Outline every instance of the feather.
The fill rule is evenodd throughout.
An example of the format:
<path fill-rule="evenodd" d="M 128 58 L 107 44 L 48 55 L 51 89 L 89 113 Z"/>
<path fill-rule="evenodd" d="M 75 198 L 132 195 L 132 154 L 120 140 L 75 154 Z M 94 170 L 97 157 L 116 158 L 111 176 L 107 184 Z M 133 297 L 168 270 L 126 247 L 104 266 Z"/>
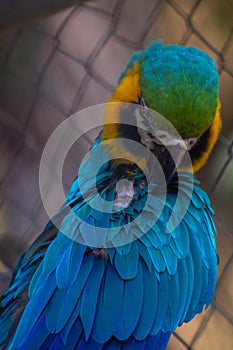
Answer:
<path fill-rule="evenodd" d="M 165 350 L 168 342 L 171 335 L 171 332 L 169 331 L 165 333 L 161 331 L 160 331 L 154 336 L 148 337 L 144 349 L 147 350 Z"/>
<path fill-rule="evenodd" d="M 200 287 L 200 295 L 198 303 L 198 307 L 200 308 L 200 313 L 202 310 L 204 305 L 206 304 L 207 300 L 206 295 L 207 297 L 208 280 L 208 271 L 205 266 L 202 266 L 202 283 Z"/>
<path fill-rule="evenodd" d="M 174 240 L 173 236 L 170 242 L 170 245 L 169 245 L 175 255 L 179 260 L 182 256 L 178 249 L 177 248 L 177 247 L 174 241 Z"/>
<path fill-rule="evenodd" d="M 133 235 L 134 239 L 137 239 L 143 236 L 144 235 L 145 237 L 145 234 L 141 231 L 140 227 L 135 224 L 135 226 L 132 222 L 129 227 L 130 227 L 131 235 Z M 148 244 L 150 244 L 149 241 Z M 127 226 L 126 229 L 127 231 Z"/>
<path fill-rule="evenodd" d="M 95 316 L 96 308 L 98 300 L 100 288 L 104 272 L 105 272 L 105 261 L 101 258 L 95 258 L 94 260 L 93 267 L 89 276 L 88 277 L 85 287 L 82 292 L 80 310 L 80 316 L 83 326 L 86 340 L 88 340 L 90 335 L 94 320 Z"/>
<path fill-rule="evenodd" d="M 134 242 L 133 244 L 132 242 L 130 251 L 126 254 L 121 255 L 117 253 L 115 254 L 114 261 L 114 265 L 121 278 L 124 280 L 132 279 L 135 278 L 138 272 L 138 258 L 139 258 L 137 246 Z M 122 249 L 124 249 L 123 246 Z"/>
<path fill-rule="evenodd" d="M 157 309 L 154 320 L 152 330 L 151 328 L 151 333 L 152 335 L 156 335 L 160 330 L 163 330 L 163 324 L 164 320 L 167 310 L 168 299 L 169 291 L 169 277 L 167 273 L 168 272 L 164 272 L 160 273 L 160 280 L 158 284 L 157 297 Z"/>
<path fill-rule="evenodd" d="M 127 244 L 128 242 L 132 242 L 133 239 L 133 235 L 131 238 L 126 232 L 124 226 L 122 226 L 120 230 L 119 229 L 117 233 L 114 238 L 111 239 L 111 242 L 112 244 L 115 248 L 118 254 L 123 255 L 124 250 L 125 252 L 124 245 Z"/>
<path fill-rule="evenodd" d="M 64 218 L 61 225 L 60 232 L 62 232 L 63 236 L 63 241 L 65 241 L 65 239 L 71 240 L 72 241 L 77 240 L 79 232 L 78 231 L 78 226 L 81 220 L 79 216 L 77 215 L 75 211 L 77 206 L 74 206 L 67 214 Z M 67 245 L 70 243 L 66 242 Z"/>
<path fill-rule="evenodd" d="M 148 251 L 151 258 L 152 263 L 154 267 L 157 272 L 161 272 L 165 271 L 166 267 L 166 265 L 164 259 L 160 250 L 152 247 L 147 247 Z"/>
<path fill-rule="evenodd" d="M 86 248 L 85 246 L 74 241 L 70 241 L 70 245 L 69 246 L 63 255 L 57 267 L 56 272 L 56 278 L 58 286 L 61 289 L 68 287 L 69 285 L 73 283 L 77 276 L 83 260 L 83 258 Z"/>
<path fill-rule="evenodd" d="M 139 341 L 137 340 L 132 336 L 123 343 L 122 344 L 120 349 L 123 350 L 143 350 L 145 349 L 146 341 Z"/>
<path fill-rule="evenodd" d="M 66 349 L 62 341 L 60 334 L 56 334 L 53 339 L 49 346 L 48 348 L 47 346 L 47 350 L 64 350 Z"/>
<path fill-rule="evenodd" d="M 90 215 L 92 211 L 92 209 L 90 205 L 84 202 L 82 205 L 77 208 L 77 211 L 76 208 L 74 208 L 75 212 L 76 212 L 78 217 L 83 221 L 85 221 Z"/>
<path fill-rule="evenodd" d="M 169 281 L 169 289 L 168 302 L 166 316 L 164 323 L 164 326 L 166 330 L 174 331 L 179 324 L 178 312 L 180 305 L 179 301 L 180 297 L 180 291 L 183 287 L 182 282 L 180 285 L 179 282 L 179 276 L 177 272 L 175 275 L 171 276 L 170 280 Z M 183 285 L 187 283 L 187 281 L 183 281 Z"/>
<path fill-rule="evenodd" d="M 211 268 L 212 260 L 213 255 L 215 255 L 215 249 L 213 249 L 212 245 L 208 236 L 202 232 L 200 232 L 198 236 L 196 238 L 196 242 L 198 246 L 202 260 L 203 264 L 204 264 L 206 269 L 207 269 Z"/>
<path fill-rule="evenodd" d="M 133 332 L 136 327 L 141 312 L 143 296 L 143 290 L 142 269 L 139 264 L 138 272 L 137 276 L 133 279 L 125 281 L 124 284 L 124 293 L 122 302 L 121 307 L 122 305 L 121 312 L 121 321 L 119 323 L 115 332 L 117 338 L 121 340 L 127 339 Z"/>
<path fill-rule="evenodd" d="M 84 335 L 83 335 L 80 340 L 77 347 L 78 350 L 102 350 L 103 346 L 103 344 L 101 343 L 99 343 L 93 340 L 91 337 L 90 337 L 87 342 Z"/>
<path fill-rule="evenodd" d="M 168 245 L 164 245 L 161 250 L 162 255 L 164 259 L 168 273 L 173 276 L 176 272 L 177 268 L 177 258 L 174 253 L 170 246 Z"/>
<path fill-rule="evenodd" d="M 180 309 L 181 313 L 179 324 L 183 323 L 186 318 L 188 313 L 191 308 L 193 291 L 194 289 L 194 277 L 195 279 L 194 270 L 194 266 L 192 257 L 190 252 L 187 256 L 179 261 L 180 265 L 179 271 L 180 279 L 185 286 L 187 290 L 186 297 L 183 302 L 183 310 Z M 185 279 L 181 279 L 182 277 L 183 275 Z M 183 282 L 183 281 L 187 281 L 188 283 Z M 183 274 L 182 272 L 184 272 L 184 276 Z"/>
<path fill-rule="evenodd" d="M 215 262 L 212 267 L 208 270 L 208 284 L 206 293 L 205 302 L 206 306 L 207 306 L 211 303 L 214 293 L 216 285 L 217 269 L 217 258 L 215 255 Z"/>
<path fill-rule="evenodd" d="M 22 349 L 28 350 L 31 349 L 40 349 L 41 346 L 44 342 L 49 336 L 49 332 L 46 326 L 45 321 L 45 315 L 43 314 L 38 320 L 35 326 L 28 335 L 28 336 L 24 338 L 23 342 L 19 349 L 22 347 Z"/>
<path fill-rule="evenodd" d="M 192 276 L 188 275 L 192 272 L 190 270 L 188 274 L 187 263 L 186 265 L 185 260 L 185 259 L 179 259 L 178 262 L 177 268 L 177 272 L 176 276 L 173 277 L 176 278 L 178 284 L 176 288 L 179 288 L 179 296 L 177 302 L 177 306 L 176 310 L 175 317 L 173 317 L 171 325 L 171 329 L 174 329 L 183 322 L 183 320 L 182 316 L 184 312 L 185 306 L 189 303 L 188 296 L 190 293 L 190 287 L 192 279 Z M 169 300 L 170 304 L 172 298 L 169 299 Z"/>
<path fill-rule="evenodd" d="M 190 271 L 189 275 L 194 277 L 193 278 L 193 289 L 191 295 L 190 301 L 189 308 L 187 308 L 186 315 L 184 319 L 185 322 L 187 322 L 193 318 L 195 316 L 200 295 L 202 286 L 202 265 L 201 256 L 199 253 L 198 247 L 194 238 L 191 234 L 190 236 L 190 253 L 191 259 L 186 261 L 189 262 L 193 262 L 189 265 Z M 191 264 L 193 267 L 192 271 L 191 269 Z"/>
<path fill-rule="evenodd" d="M 148 238 L 147 235 L 148 234 L 143 234 L 142 236 L 142 233 L 139 237 L 139 239 L 142 243 L 143 245 L 147 247 L 151 247 L 151 243 Z"/>
<path fill-rule="evenodd" d="M 62 340 L 64 345 L 65 345 L 66 349 L 71 350 L 75 350 L 77 349 L 77 345 L 84 334 L 83 331 L 83 327 L 81 321 L 79 317 L 77 317 L 75 321 L 66 338 L 64 338 L 64 334 L 62 331 L 61 336 Z"/>
<path fill-rule="evenodd" d="M 11 317 L 11 313 L 5 311 L 2 315 L 1 313 L 0 328 L 0 348 L 1 350 L 1 345 L 6 341 L 8 334 L 8 332 L 11 327 L 13 323 L 13 318 Z M 12 311 L 15 312 L 15 309 Z M 7 311 L 9 311 L 8 308 Z"/>
<path fill-rule="evenodd" d="M 184 223 L 185 222 L 180 222 L 180 223 L 171 234 L 174 243 L 181 256 L 184 256 L 188 254 L 190 246 L 189 231 L 189 225 Z"/>
<path fill-rule="evenodd" d="M 153 247 L 156 248 L 160 249 L 162 246 L 162 242 L 159 235 L 156 233 L 156 229 L 154 228 L 150 230 L 149 231 L 146 236 L 147 238 L 150 242 Z"/>
<path fill-rule="evenodd" d="M 167 222 L 170 217 L 170 210 L 165 210 L 167 209 L 165 206 L 164 210 L 163 215 L 165 221 L 163 222 L 161 219 L 157 220 L 156 225 L 154 225 L 152 229 L 153 229 L 158 238 L 161 243 L 161 245 L 168 244 L 170 243 L 171 238 L 171 234 L 167 232 L 166 231 L 166 225 L 163 223 L 167 223 Z"/>
<path fill-rule="evenodd" d="M 122 253 L 123 255 L 132 254 L 132 249 L 135 250 L 134 254 L 138 254 L 137 250 L 137 246 L 135 246 L 135 242 L 131 242 L 122 246 Z M 131 254 L 130 252 L 131 250 Z"/>
<path fill-rule="evenodd" d="M 198 303 L 200 296 L 201 289 L 202 283 L 202 264 L 201 257 L 198 246 L 194 237 L 191 233 L 190 238 L 190 250 L 193 263 L 193 271 L 194 281 L 192 295 L 190 303 L 190 307 L 186 317 L 184 321 L 188 320 L 187 321 L 193 318 L 196 313 L 196 307 Z"/>
<path fill-rule="evenodd" d="M 42 350 L 48 350 L 53 341 L 56 336 L 57 335 L 52 334 L 54 335 L 49 335 L 42 345 L 41 345 L 39 349 Z M 23 346 L 18 349 L 16 350 L 30 350 L 30 348 L 26 349 Z"/>
<path fill-rule="evenodd" d="M 97 235 L 94 218 L 90 217 L 89 217 L 87 222 L 83 221 L 81 223 L 79 226 L 79 231 L 83 241 L 83 245 L 84 245 L 95 248 L 99 245 L 97 245 L 98 240 Z M 79 241 L 80 243 L 80 240 Z"/>
<path fill-rule="evenodd" d="M 125 341 L 123 345 L 122 342 L 115 338 L 113 338 L 106 344 L 104 344 L 103 349 L 106 350 L 121 350 L 125 345 Z"/>
<path fill-rule="evenodd" d="M 46 318 L 46 324 L 49 331 L 52 334 L 57 332 L 56 327 L 57 319 L 60 312 L 60 310 L 65 299 L 67 290 L 65 289 L 56 289 L 54 294 L 53 295 L 53 296 L 47 305 L 45 310 Z"/>
<path fill-rule="evenodd" d="M 113 266 L 114 257 L 116 252 L 114 248 L 108 248 L 107 250 L 109 258 L 110 261 Z"/>
<path fill-rule="evenodd" d="M 70 341 L 71 334 L 75 333 L 77 337 L 78 338 L 83 332 L 83 327 L 79 316 L 80 314 L 80 303 L 81 305 L 80 298 L 79 299 L 76 303 L 73 310 L 68 323 L 66 323 L 65 327 L 62 328 L 60 332 L 62 339 L 63 343 L 66 344 Z"/>
<path fill-rule="evenodd" d="M 148 336 L 153 325 L 154 318 L 156 313 L 157 305 L 157 296 L 158 282 L 156 277 L 152 272 L 150 273 L 146 267 L 142 263 L 143 283 L 143 297 L 142 308 L 140 316 L 136 327 L 132 335 L 138 340 L 143 340 Z"/>
<path fill-rule="evenodd" d="M 71 241 L 65 236 L 60 232 L 54 241 L 52 242 L 47 250 L 43 261 L 39 266 L 35 272 L 32 278 L 29 288 L 29 298 L 30 298 L 39 290 L 42 285 L 43 287 L 44 281 L 48 278 L 51 273 L 51 272 L 55 270 L 58 264 L 58 261 L 59 257 L 63 256 L 64 251 L 68 248 Z"/>
<path fill-rule="evenodd" d="M 212 242 L 215 249 L 215 247 L 214 233 L 216 233 L 216 227 L 212 217 L 209 211 L 210 210 L 205 210 L 204 213 L 204 222 L 206 226 L 206 230 L 209 235 L 212 236 Z"/>
<path fill-rule="evenodd" d="M 29 301 L 27 305 L 24 313 L 17 328 L 13 341 L 9 349 L 18 348 L 25 338 L 30 332 L 34 326 L 37 322 L 44 309 L 49 302 L 56 288 L 55 275 L 51 274 L 48 279 L 41 288 L 38 292 L 33 298 L 33 299 Z"/>
<path fill-rule="evenodd" d="M 96 316 L 95 321 L 92 332 L 92 336 L 94 340 L 98 342 L 103 343 L 107 342 L 115 332 L 115 330 L 121 321 L 122 317 L 121 311 L 124 294 L 124 283 L 115 270 L 109 263 L 106 271 L 105 279 L 102 284 L 101 293 L 100 293 L 96 312 Z"/>
<path fill-rule="evenodd" d="M 91 216 L 96 220 L 100 222 L 104 222 L 106 219 L 106 214 L 103 208 L 101 208 L 102 206 L 102 204 L 99 198 L 97 197 L 96 197 L 91 200 L 90 200 L 89 204 L 92 208 L 96 208 L 97 207 L 101 209 L 102 210 L 92 209 L 91 208 L 90 216 Z M 107 201 L 106 206 L 108 206 L 109 211 L 111 211 L 110 205 Z M 98 199 L 98 205 L 96 202 Z"/>
<path fill-rule="evenodd" d="M 191 213 L 192 209 L 192 205 L 190 205 L 189 209 L 185 216 L 184 216 L 182 224 L 186 224 L 187 228 L 191 228 L 191 229 L 194 234 L 198 234 L 200 229 L 200 224 L 196 216 L 195 218 L 193 213 L 193 216 Z M 198 215 L 199 220 L 200 219 L 200 215 Z"/>
<path fill-rule="evenodd" d="M 204 203 L 206 205 L 204 206 L 211 208 L 210 200 L 208 196 L 201 188 L 197 187 L 195 187 L 195 192 L 193 193 L 192 200 L 193 203 L 196 207 L 197 208 L 201 209 L 203 206 Z"/>
<path fill-rule="evenodd" d="M 149 272 L 151 272 L 151 270 L 152 264 L 150 256 L 146 247 L 142 244 L 140 240 L 137 240 L 136 242 L 138 249 L 138 251 L 141 257 L 146 265 Z"/>
<path fill-rule="evenodd" d="M 68 334 L 76 318 L 79 314 L 80 310 L 79 299 L 83 290 L 84 290 L 86 282 L 90 274 L 93 267 L 94 261 L 94 257 L 91 255 L 89 255 L 84 257 L 79 273 L 76 278 L 74 282 L 66 291 L 65 297 L 62 301 L 62 303 L 60 306 L 59 312 L 55 321 L 55 327 L 57 332 L 60 332 L 66 325 L 66 329 L 64 332 L 64 336 Z"/>

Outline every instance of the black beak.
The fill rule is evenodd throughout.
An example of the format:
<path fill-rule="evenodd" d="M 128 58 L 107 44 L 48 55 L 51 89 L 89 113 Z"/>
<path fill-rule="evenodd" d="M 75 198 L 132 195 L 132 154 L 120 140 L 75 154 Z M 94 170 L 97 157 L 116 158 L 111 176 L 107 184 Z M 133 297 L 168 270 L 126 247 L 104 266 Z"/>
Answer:
<path fill-rule="evenodd" d="M 185 150 L 178 146 L 166 146 L 162 144 L 158 144 L 154 142 L 153 156 L 151 154 L 150 159 L 148 159 L 148 168 L 151 169 L 151 175 L 157 184 L 159 185 L 161 181 L 163 181 L 164 177 L 165 177 L 167 185 L 169 183 L 177 169 L 181 163 L 185 153 Z M 153 157 L 154 155 L 155 156 L 159 163 L 161 167 L 163 173 L 162 175 L 163 179 L 159 179 L 158 176 L 158 171 L 152 169 L 151 165 L 153 161 Z"/>

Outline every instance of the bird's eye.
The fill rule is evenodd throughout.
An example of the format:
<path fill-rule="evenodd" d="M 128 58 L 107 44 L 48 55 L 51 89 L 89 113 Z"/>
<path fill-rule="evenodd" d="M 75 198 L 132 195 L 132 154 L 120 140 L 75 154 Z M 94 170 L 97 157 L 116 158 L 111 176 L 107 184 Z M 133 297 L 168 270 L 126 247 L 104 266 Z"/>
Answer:
<path fill-rule="evenodd" d="M 188 138 L 190 139 L 186 139 L 185 142 L 188 149 L 191 149 L 196 143 L 198 139 L 196 138 Z"/>

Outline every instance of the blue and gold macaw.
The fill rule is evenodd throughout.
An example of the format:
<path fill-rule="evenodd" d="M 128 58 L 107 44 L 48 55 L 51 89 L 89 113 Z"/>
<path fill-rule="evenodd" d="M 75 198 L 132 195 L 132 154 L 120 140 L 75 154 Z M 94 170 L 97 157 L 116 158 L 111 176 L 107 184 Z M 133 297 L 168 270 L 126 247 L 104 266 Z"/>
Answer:
<path fill-rule="evenodd" d="M 111 114 L 106 112 L 103 129 L 92 148 L 90 154 L 102 143 L 107 141 L 103 149 L 109 159 L 99 170 L 94 185 L 90 175 L 97 166 L 92 156 L 84 159 L 84 173 L 86 177 L 84 187 L 85 197 L 80 189 L 78 177 L 74 181 L 67 197 L 67 201 L 56 216 L 48 223 L 43 232 L 20 259 L 9 287 L 0 300 L 0 349 L 19 350 L 106 349 L 165 349 L 171 333 L 181 324 L 189 321 L 211 303 L 215 288 L 217 269 L 217 257 L 215 243 L 215 228 L 212 218 L 212 209 L 207 195 L 197 184 L 191 169 L 179 168 L 178 163 L 171 158 L 168 148 L 174 148 L 179 159 L 179 146 L 172 135 L 166 130 L 164 143 L 158 142 L 158 131 L 164 132 L 162 124 L 156 124 L 150 113 L 141 116 L 150 128 L 145 133 L 136 122 L 132 125 L 122 123 L 122 110 L 115 105 Z M 218 93 L 218 76 L 214 62 L 207 54 L 193 47 L 188 48 L 176 45 L 163 46 L 157 42 L 134 54 L 120 77 L 119 83 L 109 102 L 129 103 L 136 108 L 141 105 L 156 111 L 172 124 L 179 133 L 187 146 L 195 172 L 204 165 L 217 139 L 221 127 L 220 108 Z M 166 181 L 166 193 L 162 211 L 158 213 L 164 193 L 157 181 L 157 174 L 151 174 L 151 196 L 141 221 L 134 220 L 144 210 L 149 191 L 144 169 L 150 169 L 150 158 L 137 153 L 133 147 L 126 148 L 125 138 L 139 143 L 156 157 L 163 171 Z M 119 209 L 111 212 L 105 212 L 103 208 L 94 208 L 91 204 L 97 194 L 93 191 L 93 186 L 97 187 L 99 196 Z M 172 217 L 179 222 L 169 232 L 166 227 L 176 202 L 179 188 L 179 203 Z M 103 243 L 101 234 L 113 227 L 115 236 L 108 236 L 108 245 Z M 123 242 L 127 234 L 134 238 L 125 244 L 111 244 L 117 236 Z M 85 243 L 85 237 L 93 234 L 98 242 L 92 246 Z M 184 217 L 179 220 L 183 204 L 188 200 L 189 204 Z M 114 141 L 120 137 L 117 147 Z M 133 112 L 130 118 L 137 118 Z M 127 231 L 127 223 L 132 223 Z"/>

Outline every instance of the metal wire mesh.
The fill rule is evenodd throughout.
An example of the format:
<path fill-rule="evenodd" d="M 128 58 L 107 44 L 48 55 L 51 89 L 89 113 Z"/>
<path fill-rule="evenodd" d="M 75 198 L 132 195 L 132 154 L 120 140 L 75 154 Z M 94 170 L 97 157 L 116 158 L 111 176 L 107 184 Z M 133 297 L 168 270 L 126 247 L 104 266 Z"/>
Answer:
<path fill-rule="evenodd" d="M 233 51 L 232 10 L 232 3 L 227 1 L 190 0 L 186 1 L 170 0 L 118 0 L 87 2 L 3 35 L 0 41 L 0 153 L 1 165 L 0 178 L 3 192 L 1 203 L 0 258 L 0 287 L 2 291 L 6 288 L 12 270 L 18 257 L 28 245 L 39 233 L 48 219 L 41 203 L 38 182 L 38 170 L 41 154 L 46 141 L 54 129 L 70 114 L 85 107 L 106 101 L 113 91 L 120 73 L 130 56 L 134 51 L 144 47 L 152 40 L 162 39 L 166 42 L 193 45 L 205 50 L 216 59 L 220 77 L 223 125 L 222 133 L 208 164 L 199 174 L 202 185 L 210 196 L 216 213 L 215 219 L 219 232 L 217 240 L 220 259 L 219 274 L 213 310 L 209 309 L 203 315 L 199 316 L 189 325 L 185 325 L 178 329 L 169 344 L 168 349 L 210 349 L 217 350 L 224 346 L 226 350 L 232 348 L 232 323 L 233 319 L 231 274 L 233 270 L 232 220 L 233 180 L 233 135 L 232 100 L 233 74 L 232 55 Z M 84 140 L 73 151 L 65 165 L 64 184 L 67 189 L 76 173 L 77 164 L 90 146 L 88 140 Z M 53 185 L 48 174 L 48 196 Z"/>

